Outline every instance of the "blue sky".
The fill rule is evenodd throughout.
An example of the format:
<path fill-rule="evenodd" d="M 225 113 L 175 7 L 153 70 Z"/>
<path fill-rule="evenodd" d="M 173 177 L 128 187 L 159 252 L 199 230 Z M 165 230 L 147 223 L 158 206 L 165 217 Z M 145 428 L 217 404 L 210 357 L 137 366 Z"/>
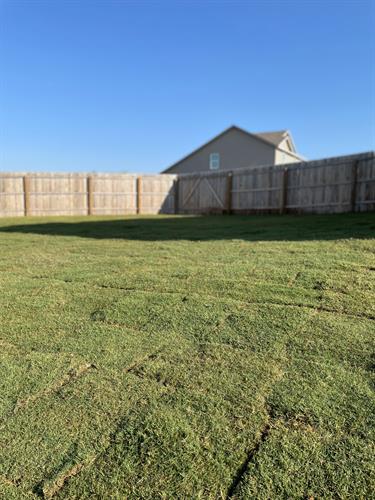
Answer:
<path fill-rule="evenodd" d="M 39 1 L 0 0 L 0 170 L 107 171 L 156 172 L 168 166 L 231 124 L 236 124 L 253 132 L 289 128 L 292 132 L 299 152 L 310 159 L 375 149 L 375 4 L 374 0 L 336 1 L 331 0 L 265 1 L 94 1 L 57 0 Z"/>

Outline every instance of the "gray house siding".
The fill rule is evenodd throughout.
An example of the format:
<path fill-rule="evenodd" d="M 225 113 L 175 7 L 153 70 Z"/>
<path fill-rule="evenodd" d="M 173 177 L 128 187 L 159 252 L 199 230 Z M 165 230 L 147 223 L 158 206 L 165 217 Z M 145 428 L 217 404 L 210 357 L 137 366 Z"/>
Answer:
<path fill-rule="evenodd" d="M 267 165 L 271 165 L 275 163 L 275 148 L 271 145 L 256 138 L 237 129 L 233 129 L 220 136 L 179 162 L 169 169 L 167 169 L 167 173 L 187 173 L 200 172 L 209 170 L 209 158 L 211 153 L 220 153 L 220 170 L 225 170 L 234 169 L 252 166 Z"/>

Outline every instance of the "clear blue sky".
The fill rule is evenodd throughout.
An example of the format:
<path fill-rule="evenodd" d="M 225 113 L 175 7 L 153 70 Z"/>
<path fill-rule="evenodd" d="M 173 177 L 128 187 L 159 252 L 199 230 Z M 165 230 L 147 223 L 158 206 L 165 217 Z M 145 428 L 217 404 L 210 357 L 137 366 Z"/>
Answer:
<path fill-rule="evenodd" d="M 375 149 L 375 0 L 329 1 L 165 1 L 149 2 L 49 0 L 41 1 L 0 0 L 0 170 L 43 170 L 155 172 L 166 167 L 233 123 L 254 132 L 287 128 L 292 131 L 299 152 L 309 158 L 346 154 Z"/>

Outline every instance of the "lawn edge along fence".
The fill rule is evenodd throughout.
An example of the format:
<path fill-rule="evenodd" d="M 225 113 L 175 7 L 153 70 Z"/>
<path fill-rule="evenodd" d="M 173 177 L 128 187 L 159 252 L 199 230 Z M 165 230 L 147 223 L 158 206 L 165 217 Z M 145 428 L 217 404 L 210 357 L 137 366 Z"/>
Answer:
<path fill-rule="evenodd" d="M 244 168 L 226 171 L 176 175 L 170 174 L 143 175 L 123 174 L 41 173 L 0 173 L 0 216 L 46 215 L 114 215 L 137 214 L 198 214 L 221 213 L 247 214 L 256 213 L 337 213 L 356 211 L 375 211 L 375 152 L 367 152 L 359 154 L 283 165 Z"/>

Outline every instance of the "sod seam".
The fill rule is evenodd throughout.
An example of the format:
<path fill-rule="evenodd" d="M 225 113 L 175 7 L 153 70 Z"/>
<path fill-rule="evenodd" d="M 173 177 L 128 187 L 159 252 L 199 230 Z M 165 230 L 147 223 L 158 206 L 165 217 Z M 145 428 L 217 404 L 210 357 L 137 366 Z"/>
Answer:
<path fill-rule="evenodd" d="M 230 297 L 229 299 L 234 303 L 246 305 L 269 305 L 273 306 L 315 309 L 329 313 L 347 316 L 353 318 L 367 319 L 373 321 L 375 320 L 375 315 L 369 315 L 365 313 L 359 314 L 352 312 L 341 311 L 323 306 L 316 306 L 308 304 L 303 304 L 279 302 L 261 300 L 257 301 L 248 301 L 250 300 L 243 301 Z M 66 281 L 61 279 L 53 278 L 54 281 L 61 281 L 70 284 L 81 284 L 87 287 L 92 287 L 104 289 L 109 289 L 123 291 L 136 292 L 148 294 L 167 295 L 181 295 L 186 296 L 186 290 L 169 291 L 163 290 L 156 290 L 134 288 L 118 287 L 103 285 L 91 284 L 87 285 L 82 282 Z M 217 296 L 206 294 L 203 296 L 195 292 L 189 292 L 189 296 L 215 300 L 217 300 Z"/>
<path fill-rule="evenodd" d="M 44 390 L 17 401 L 14 407 L 13 412 L 14 415 L 26 407 L 31 403 L 36 401 L 41 398 L 48 396 L 54 393 L 57 394 L 66 386 L 85 374 L 88 370 L 93 369 L 97 369 L 95 365 L 91 363 L 85 363 L 76 367 L 72 367 L 69 372 L 64 375 L 59 379 L 52 385 Z"/>

